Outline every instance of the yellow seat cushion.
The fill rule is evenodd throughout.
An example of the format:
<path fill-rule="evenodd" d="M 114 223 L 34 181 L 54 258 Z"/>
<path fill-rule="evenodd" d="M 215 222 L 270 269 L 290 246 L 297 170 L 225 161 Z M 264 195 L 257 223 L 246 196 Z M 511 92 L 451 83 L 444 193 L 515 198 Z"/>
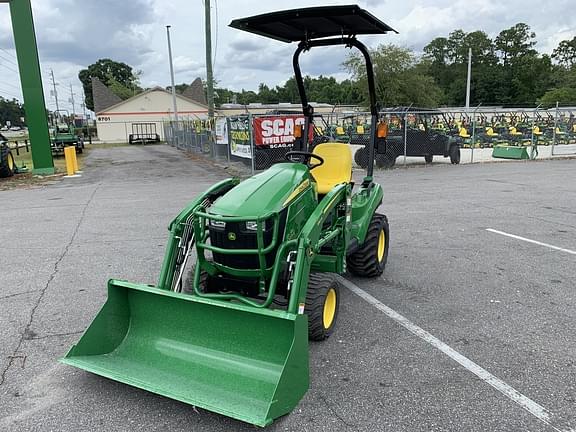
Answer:
<path fill-rule="evenodd" d="M 350 182 L 352 175 L 352 156 L 350 148 L 347 144 L 337 143 L 324 143 L 318 145 L 314 148 L 313 153 L 323 158 L 324 164 L 313 169 L 311 172 L 317 184 L 317 190 L 319 194 L 324 195 L 331 191 L 337 184 Z M 316 163 L 312 158 L 311 163 Z"/>

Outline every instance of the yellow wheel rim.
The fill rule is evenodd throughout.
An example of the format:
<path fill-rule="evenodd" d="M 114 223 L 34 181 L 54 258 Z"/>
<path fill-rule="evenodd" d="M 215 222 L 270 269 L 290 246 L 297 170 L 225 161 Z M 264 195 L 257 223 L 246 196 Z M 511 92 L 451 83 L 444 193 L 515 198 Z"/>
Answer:
<path fill-rule="evenodd" d="M 381 230 L 379 235 L 378 244 L 378 251 L 377 251 L 379 263 L 383 260 L 385 251 L 386 239 L 385 235 L 384 230 Z"/>
<path fill-rule="evenodd" d="M 12 171 L 14 167 L 14 163 L 12 155 L 9 153 L 7 157 L 8 166 L 10 170 L 11 171 Z"/>
<path fill-rule="evenodd" d="M 327 293 L 324 305 L 323 314 L 323 324 L 325 329 L 329 329 L 333 323 L 336 311 L 336 306 L 337 302 L 335 289 L 331 288 Z"/>

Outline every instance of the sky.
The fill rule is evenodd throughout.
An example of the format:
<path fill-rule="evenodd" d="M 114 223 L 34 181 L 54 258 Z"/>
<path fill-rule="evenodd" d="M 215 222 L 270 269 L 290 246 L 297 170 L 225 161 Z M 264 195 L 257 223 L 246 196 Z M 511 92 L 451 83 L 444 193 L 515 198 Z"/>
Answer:
<path fill-rule="evenodd" d="M 166 26 L 170 24 L 176 83 L 190 83 L 197 77 L 205 77 L 204 0 L 83 0 L 31 0 L 33 9 L 46 101 L 49 109 L 55 109 L 50 72 L 54 72 L 61 107 L 72 110 L 71 93 L 74 94 L 76 112 L 81 112 L 82 89 L 77 76 L 79 71 L 102 57 L 126 63 L 142 73 L 141 82 L 143 87 L 168 86 L 170 81 L 166 35 Z M 456 29 L 468 31 L 483 30 L 493 38 L 502 30 L 520 22 L 528 23 L 537 36 L 537 49 L 542 53 L 551 53 L 561 40 L 570 39 L 576 35 L 576 14 L 567 12 L 574 10 L 574 0 L 558 0 L 544 4 L 541 0 L 403 0 L 362 0 L 357 3 L 397 30 L 399 34 L 360 37 L 362 41 L 373 48 L 381 43 L 391 43 L 411 48 L 418 52 L 435 37 L 444 36 Z M 215 78 L 220 86 L 236 90 L 256 90 L 261 81 L 272 87 L 281 84 L 292 75 L 291 58 L 294 46 L 232 29 L 228 25 L 232 19 L 273 11 L 277 9 L 340 4 L 351 4 L 350 0 L 314 1 L 292 0 L 289 7 L 280 2 L 253 0 L 211 0 L 212 34 Z M 0 96 L 22 100 L 8 4 L 0 3 Z M 335 76 L 338 80 L 349 77 L 341 65 L 348 51 L 340 47 L 332 47 L 302 56 L 302 69 L 305 74 Z"/>

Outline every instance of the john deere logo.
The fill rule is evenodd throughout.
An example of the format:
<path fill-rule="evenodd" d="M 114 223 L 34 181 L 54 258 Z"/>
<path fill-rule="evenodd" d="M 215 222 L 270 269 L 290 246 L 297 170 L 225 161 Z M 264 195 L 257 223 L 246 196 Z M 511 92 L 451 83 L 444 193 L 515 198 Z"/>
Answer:
<path fill-rule="evenodd" d="M 235 241 L 236 239 L 236 234 L 233 232 L 229 232 L 228 235 L 228 239 L 231 241 Z"/>

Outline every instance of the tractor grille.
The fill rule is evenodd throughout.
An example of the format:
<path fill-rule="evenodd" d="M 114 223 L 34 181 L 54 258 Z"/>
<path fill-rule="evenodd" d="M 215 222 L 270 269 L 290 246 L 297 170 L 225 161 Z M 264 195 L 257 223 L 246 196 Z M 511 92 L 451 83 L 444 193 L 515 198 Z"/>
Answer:
<path fill-rule="evenodd" d="M 257 233 L 246 229 L 245 222 L 230 222 L 224 227 L 209 226 L 210 242 L 214 246 L 226 249 L 257 249 Z M 231 267 L 241 269 L 259 269 L 259 264 L 258 255 L 234 254 L 230 255 L 213 252 L 214 261 L 220 264 Z M 286 217 L 286 212 L 282 212 L 280 219 L 278 239 L 277 246 L 265 256 L 266 266 L 268 268 L 273 266 L 278 246 L 282 241 Z M 273 235 L 273 224 L 272 220 L 267 220 L 263 231 L 264 247 L 269 246 L 272 241 Z"/>

